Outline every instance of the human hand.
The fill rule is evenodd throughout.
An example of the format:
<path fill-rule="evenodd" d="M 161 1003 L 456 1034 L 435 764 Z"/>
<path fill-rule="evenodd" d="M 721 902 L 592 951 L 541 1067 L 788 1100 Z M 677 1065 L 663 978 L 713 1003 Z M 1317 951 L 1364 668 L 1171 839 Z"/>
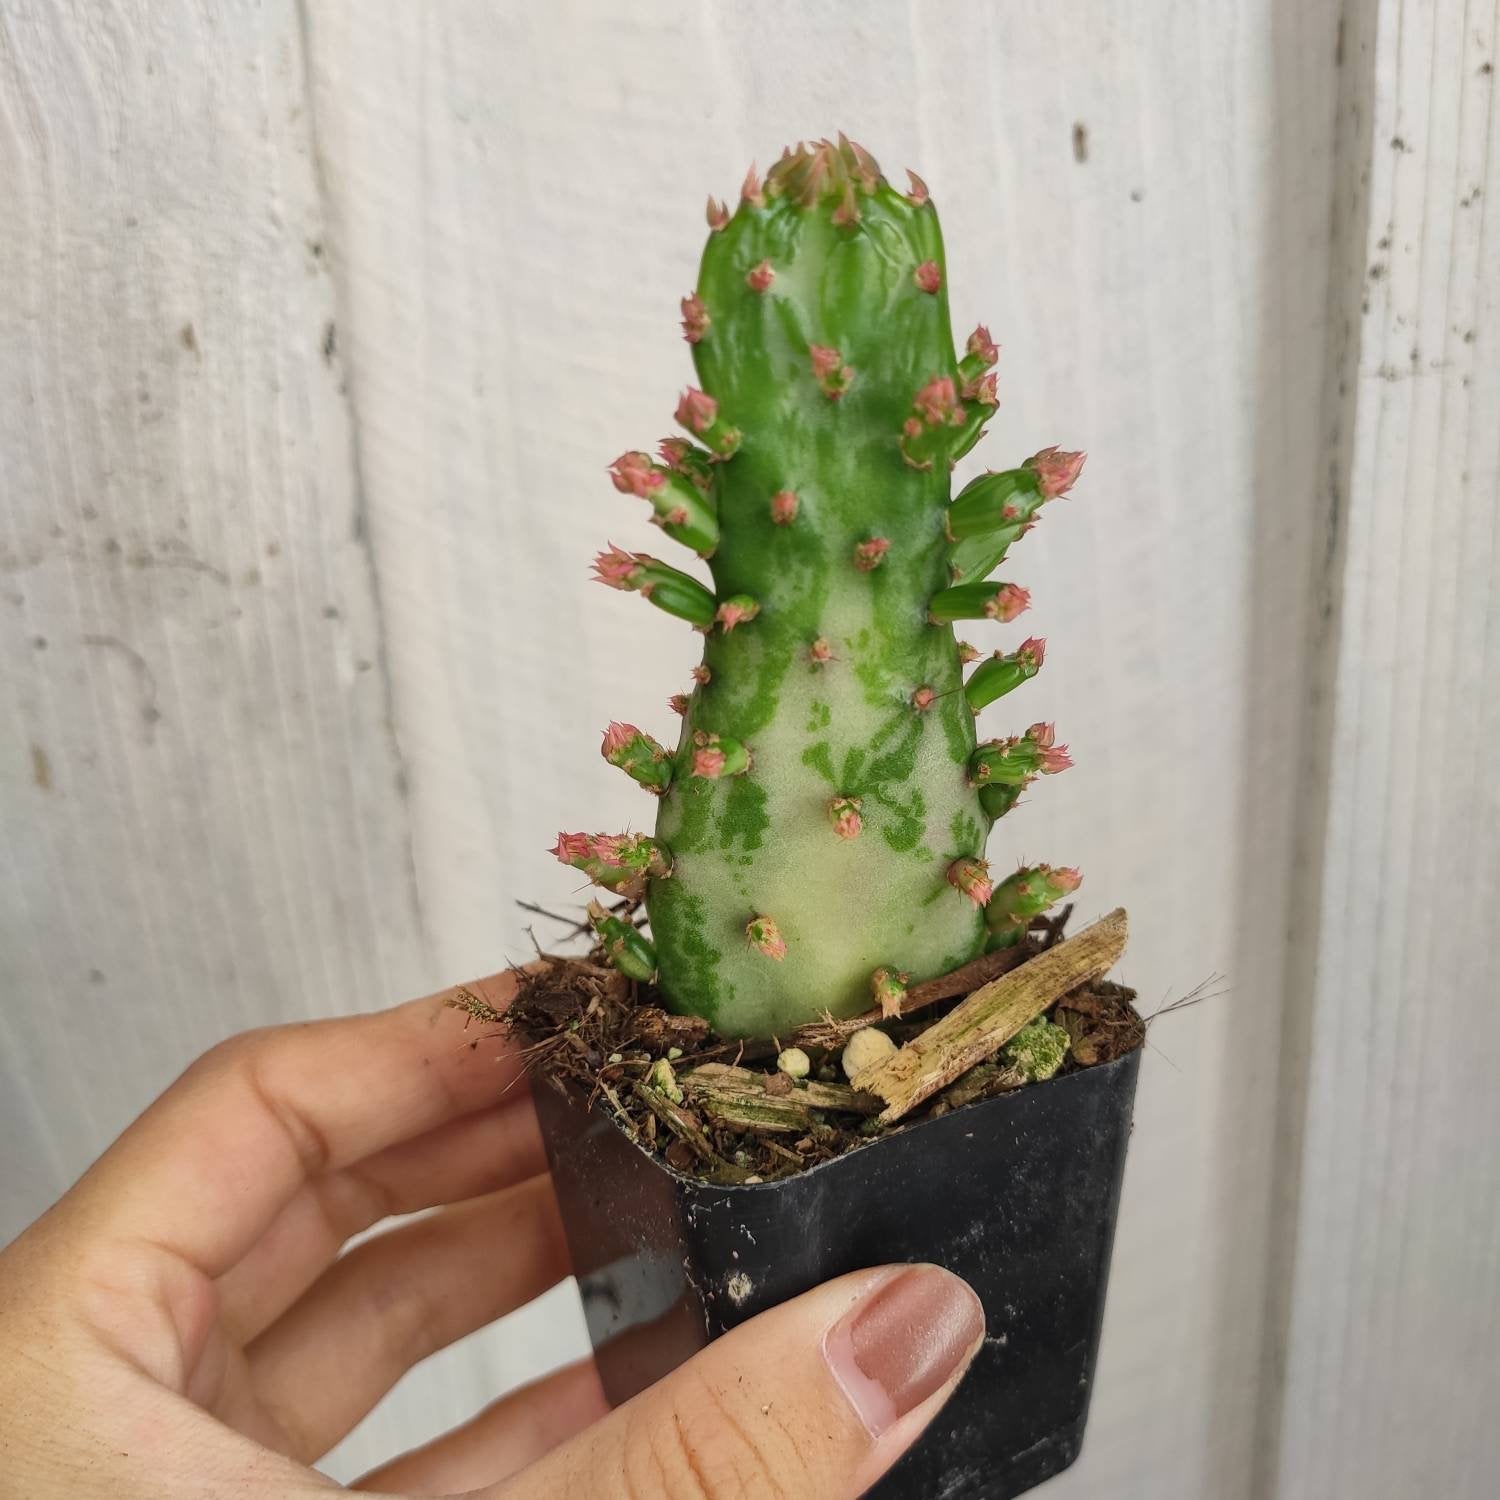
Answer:
<path fill-rule="evenodd" d="M 342 1488 L 310 1468 L 420 1359 L 534 1297 L 569 1273 L 568 1257 L 535 1118 L 512 1048 L 463 1036 L 460 1017 L 432 997 L 374 1015 L 245 1033 L 209 1051 L 139 1118 L 60 1202 L 0 1255 L 0 1497 L 30 1500 L 211 1500 L 223 1496 L 316 1496 Z M 962 1281 L 934 1267 L 888 1267 L 845 1276 L 745 1323 L 629 1403 L 609 1413 L 592 1361 L 578 1363 L 496 1402 L 467 1424 L 369 1474 L 354 1489 L 409 1496 L 465 1493 L 496 1500 L 588 1493 L 592 1500 L 714 1500 L 730 1496 L 857 1497 L 902 1453 L 956 1385 L 983 1336 L 982 1309 Z M 436 1210 L 341 1253 L 344 1242 L 387 1216 Z M 503 975 L 472 987 L 502 1009 L 514 985 Z"/>

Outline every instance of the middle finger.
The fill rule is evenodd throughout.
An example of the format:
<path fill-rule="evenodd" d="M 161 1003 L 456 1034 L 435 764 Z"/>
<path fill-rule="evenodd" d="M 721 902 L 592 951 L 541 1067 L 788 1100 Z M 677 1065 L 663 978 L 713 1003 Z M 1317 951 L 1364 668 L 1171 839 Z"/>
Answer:
<path fill-rule="evenodd" d="M 540 1132 L 529 1095 L 521 1089 L 505 1104 L 455 1120 L 349 1167 L 309 1180 L 288 1202 L 253 1249 L 218 1281 L 221 1320 L 234 1343 L 248 1344 L 292 1306 L 336 1258 L 346 1241 L 384 1219 L 475 1197 L 519 1183 L 546 1169 Z"/>

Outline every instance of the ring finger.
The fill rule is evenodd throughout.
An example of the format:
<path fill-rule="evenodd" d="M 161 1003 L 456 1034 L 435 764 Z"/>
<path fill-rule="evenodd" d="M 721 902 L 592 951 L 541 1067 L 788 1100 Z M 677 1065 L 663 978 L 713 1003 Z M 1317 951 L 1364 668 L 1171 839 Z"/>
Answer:
<path fill-rule="evenodd" d="M 364 1243 L 340 1259 L 289 1311 L 246 1349 L 250 1379 L 258 1397 L 289 1438 L 293 1456 L 310 1463 L 341 1439 L 411 1367 L 443 1347 L 531 1300 L 570 1273 L 569 1259 L 550 1178 L 541 1174 L 511 1188 L 447 1208 Z"/>

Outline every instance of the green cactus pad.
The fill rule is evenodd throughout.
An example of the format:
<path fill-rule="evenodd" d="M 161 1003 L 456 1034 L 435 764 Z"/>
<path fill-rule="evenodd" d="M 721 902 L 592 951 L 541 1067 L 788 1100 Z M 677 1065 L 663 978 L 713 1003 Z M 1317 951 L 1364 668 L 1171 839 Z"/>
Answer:
<path fill-rule="evenodd" d="M 657 962 L 654 944 L 632 925 L 611 914 L 596 903 L 590 903 L 588 913 L 590 922 L 610 962 L 629 978 L 642 982 L 650 982 L 656 976 Z"/>
<path fill-rule="evenodd" d="M 1021 940 L 1031 919 L 1044 913 L 1059 900 L 1077 889 L 1080 879 L 1077 870 L 1041 865 L 1022 867 L 995 888 L 985 913 L 989 932 L 988 946 L 993 949 L 1010 946 Z"/>

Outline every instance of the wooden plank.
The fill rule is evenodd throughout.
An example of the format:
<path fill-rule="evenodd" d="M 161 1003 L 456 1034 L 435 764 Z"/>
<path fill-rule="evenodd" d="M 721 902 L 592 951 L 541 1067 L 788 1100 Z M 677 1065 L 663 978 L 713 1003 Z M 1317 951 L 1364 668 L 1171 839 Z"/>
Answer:
<path fill-rule="evenodd" d="M 0 749 L 0 992 L 1 1241 L 20 1229 L 198 1050 L 242 1027 L 368 1008 L 497 966 L 508 950 L 492 939 L 487 962 L 463 969 L 435 956 L 421 918 L 408 807 L 411 773 L 393 726 L 387 602 L 377 590 L 349 405 L 336 241 L 325 211 L 296 0 L 104 7 L 73 0 L 0 13 L 0 173 L 7 213 L 0 245 L 0 710 L 10 731 Z M 508 1384 L 587 1347 L 575 1293 L 565 1286 L 506 1327 L 438 1355 L 330 1465 L 349 1476 L 469 1415 Z"/>
<path fill-rule="evenodd" d="M 1334 473 L 1340 527 L 1330 565 L 1326 744 L 1318 766 L 1327 794 L 1306 808 L 1314 839 L 1298 898 L 1321 913 L 1300 932 L 1288 1015 L 1307 1017 L 1289 1036 L 1288 1077 L 1303 1082 L 1302 1110 L 1286 1124 L 1283 1175 L 1297 1206 L 1271 1277 L 1286 1289 L 1274 1341 L 1285 1352 L 1266 1382 L 1280 1401 L 1266 1492 L 1284 1500 L 1399 1500 L 1425 1493 L 1475 1500 L 1494 1494 L 1500 1457 L 1494 1393 L 1500 1388 L 1500 1267 L 1493 1250 L 1500 1217 L 1500 1097 L 1492 1073 L 1500 1042 L 1500 953 L 1494 921 L 1500 893 L 1500 443 L 1500 228 L 1500 111 L 1494 102 L 1497 19 L 1493 5 L 1384 0 L 1362 11 L 1348 39 L 1365 70 L 1344 103 L 1367 176 L 1346 175 L 1354 221 L 1347 269 L 1351 328 L 1340 369 L 1344 444 Z"/>
<path fill-rule="evenodd" d="M 6 1171 L 0 1239 L 20 1228 L 200 1049 L 246 1025 L 361 1009 L 419 991 L 428 979 L 402 790 L 405 772 L 391 731 L 382 624 L 363 528 L 323 215 L 314 178 L 295 3 L 100 8 L 80 2 L 9 9 L 0 21 L 0 166 L 8 221 L 0 242 L 0 713 L 7 727 L 0 771 L 6 830 L 0 865 L 0 1137 L 30 1142 L 19 1178 Z"/>

